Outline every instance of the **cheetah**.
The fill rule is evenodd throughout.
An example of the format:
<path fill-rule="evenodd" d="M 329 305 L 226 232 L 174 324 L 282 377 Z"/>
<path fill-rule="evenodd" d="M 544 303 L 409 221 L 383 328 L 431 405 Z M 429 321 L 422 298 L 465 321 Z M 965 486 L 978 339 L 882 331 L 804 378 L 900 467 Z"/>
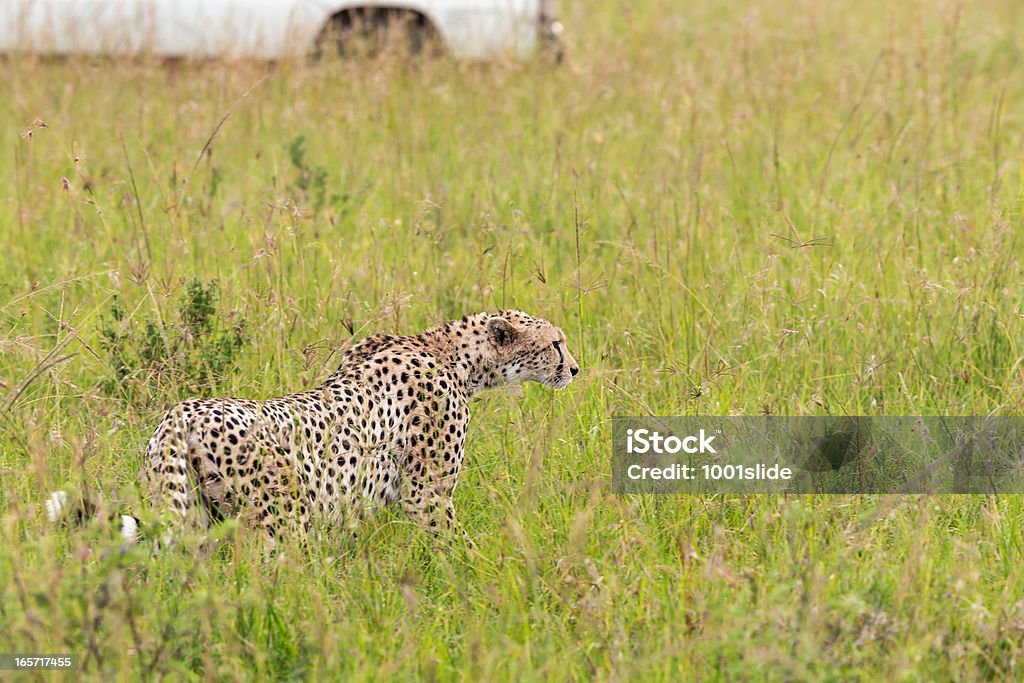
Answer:
<path fill-rule="evenodd" d="M 464 458 L 471 397 L 484 389 L 535 381 L 557 390 L 568 386 L 580 369 L 567 348 L 565 332 L 549 322 L 516 310 L 467 316 L 412 336 L 377 335 L 364 339 L 345 352 L 337 370 L 315 389 L 262 401 L 228 398 L 190 399 L 173 406 L 164 416 L 147 446 L 147 476 L 158 506 L 169 509 L 174 520 L 202 529 L 223 518 L 242 517 L 274 539 L 282 533 L 308 533 L 312 527 L 345 528 L 355 536 L 363 519 L 384 506 L 398 505 L 406 516 L 426 529 L 440 532 L 458 529 L 452 499 Z M 127 538 L 135 535 L 134 518 L 124 518 L 122 532 Z"/>

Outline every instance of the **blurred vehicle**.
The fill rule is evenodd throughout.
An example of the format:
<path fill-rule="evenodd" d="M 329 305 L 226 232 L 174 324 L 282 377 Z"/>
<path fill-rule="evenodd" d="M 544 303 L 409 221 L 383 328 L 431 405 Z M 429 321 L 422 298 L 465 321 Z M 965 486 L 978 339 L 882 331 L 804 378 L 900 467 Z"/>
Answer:
<path fill-rule="evenodd" d="M 561 24 L 554 18 L 554 0 L 285 0 L 0 0 L 0 51 L 49 55 L 94 54 L 133 55 L 144 54 L 168 57 L 245 57 L 275 59 L 335 51 L 344 54 L 394 45 L 415 53 L 438 48 L 458 58 L 487 59 L 502 57 L 525 57 L 541 49 L 560 55 Z"/>

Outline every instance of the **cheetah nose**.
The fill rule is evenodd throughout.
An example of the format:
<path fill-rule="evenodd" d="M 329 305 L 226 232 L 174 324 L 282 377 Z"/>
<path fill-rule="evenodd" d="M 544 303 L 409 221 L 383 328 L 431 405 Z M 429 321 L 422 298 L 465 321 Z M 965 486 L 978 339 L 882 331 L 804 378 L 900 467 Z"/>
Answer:
<path fill-rule="evenodd" d="M 580 369 L 578 366 L 574 366 L 570 368 L 570 372 L 573 377 L 574 377 L 579 373 Z"/>

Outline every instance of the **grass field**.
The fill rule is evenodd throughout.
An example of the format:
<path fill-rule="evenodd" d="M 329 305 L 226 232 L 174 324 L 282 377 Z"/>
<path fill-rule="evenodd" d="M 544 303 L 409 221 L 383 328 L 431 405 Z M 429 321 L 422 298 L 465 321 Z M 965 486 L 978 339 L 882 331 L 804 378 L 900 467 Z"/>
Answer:
<path fill-rule="evenodd" d="M 622 497 L 610 493 L 610 416 L 617 414 L 1019 414 L 1024 412 L 1024 249 L 1020 229 L 1024 212 L 1024 8 L 1018 2 L 687 2 L 563 2 L 570 50 L 565 65 L 428 63 L 156 64 L 143 61 L 0 62 L 0 485 L 0 650 L 81 654 L 90 679 L 613 680 L 1014 680 L 1024 674 L 1024 505 L 1016 496 Z M 164 408 L 196 392 L 261 398 L 312 386 L 335 366 L 340 349 L 371 332 L 412 332 L 467 312 L 517 307 L 563 325 L 584 371 L 564 393 L 529 385 L 522 397 L 494 391 L 477 401 L 455 507 L 479 548 L 425 535 L 395 514 L 375 519 L 357 544 L 328 540 L 310 551 L 266 552 L 254 535 L 224 527 L 225 543 L 208 559 L 183 549 L 151 557 L 144 548 L 121 554 L 110 529 L 52 530 L 40 510 L 45 493 L 61 485 L 96 491 L 112 506 L 136 506 L 143 447 Z"/>

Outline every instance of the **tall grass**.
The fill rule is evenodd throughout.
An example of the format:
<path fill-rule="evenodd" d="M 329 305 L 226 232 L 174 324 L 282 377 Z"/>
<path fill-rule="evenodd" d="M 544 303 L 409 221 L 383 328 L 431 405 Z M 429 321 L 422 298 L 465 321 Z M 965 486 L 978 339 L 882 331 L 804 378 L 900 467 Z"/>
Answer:
<path fill-rule="evenodd" d="M 1024 91 L 1020 65 L 1024 11 L 1014 2 L 614 2 L 564 3 L 570 47 L 566 65 L 366 62 L 248 64 L 8 59 L 0 63 L 0 236 L 0 636 L 5 651 L 79 653 L 91 679 L 581 679 L 1010 679 L 1020 677 L 1024 629 L 1022 505 L 1016 497 L 616 497 L 610 493 L 609 419 L 612 414 L 1016 414 L 1024 407 L 1021 222 Z M 562 324 L 584 370 L 566 393 L 530 386 L 522 398 L 494 392 L 477 401 L 455 507 L 479 548 L 425 535 L 394 514 L 375 520 L 355 546 L 331 537 L 270 554 L 253 535 L 228 527 L 215 554 L 121 552 L 102 522 L 79 533 L 50 529 L 40 511 L 45 493 L 58 485 L 95 490 L 114 508 L 135 503 L 144 443 L 163 409 L 188 393 L 203 392 L 260 398 L 308 387 L 331 371 L 340 349 L 371 332 L 408 332 L 473 311 L 517 307 Z M 217 289 L 209 304 L 219 333 L 240 334 L 237 354 L 195 341 L 184 300 L 195 285 Z M 119 365 L 111 332 L 133 362 Z"/>

